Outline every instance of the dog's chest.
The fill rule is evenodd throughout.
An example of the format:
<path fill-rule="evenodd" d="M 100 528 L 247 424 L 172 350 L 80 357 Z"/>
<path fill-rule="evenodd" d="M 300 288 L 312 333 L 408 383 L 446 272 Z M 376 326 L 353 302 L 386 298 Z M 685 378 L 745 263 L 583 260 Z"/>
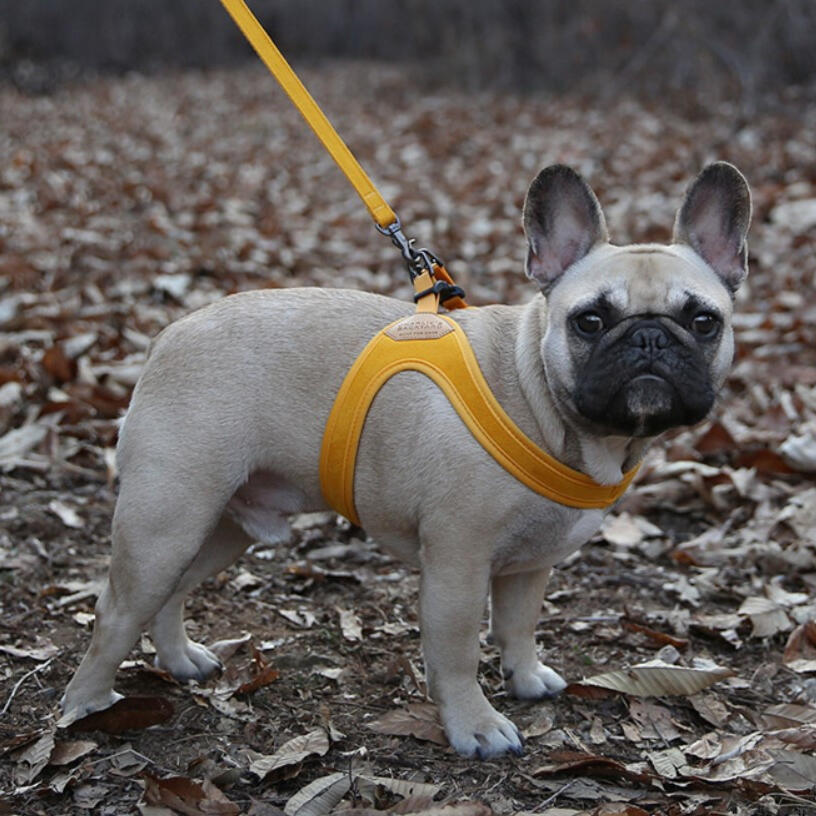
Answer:
<path fill-rule="evenodd" d="M 499 575 L 548 568 L 568 556 L 592 537 L 598 530 L 605 515 L 605 510 L 579 510 L 550 504 L 548 508 L 527 514 L 519 514 L 501 537 L 494 551 L 493 564 L 493 573 Z"/>

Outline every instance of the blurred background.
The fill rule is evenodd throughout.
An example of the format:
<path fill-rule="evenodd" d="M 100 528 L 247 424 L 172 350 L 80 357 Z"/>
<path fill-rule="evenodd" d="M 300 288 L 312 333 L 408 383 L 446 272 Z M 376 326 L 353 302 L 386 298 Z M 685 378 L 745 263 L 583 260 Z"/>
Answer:
<path fill-rule="evenodd" d="M 400 3 L 363 0 L 255 0 L 252 8 L 288 56 L 313 62 L 329 58 L 373 59 L 394 63 L 417 63 L 416 80 L 473 89 L 498 88 L 515 90 L 617 94 L 623 91 L 655 99 L 670 94 L 683 99 L 738 97 L 749 113 L 763 94 L 785 92 L 790 86 L 811 84 L 816 74 L 816 4 L 811 0 L 531 0 L 404 0 Z M 25 89 L 43 92 L 61 79 L 91 72 L 157 71 L 169 68 L 206 68 L 238 64 L 253 57 L 218 2 L 199 0 L 0 0 L 0 63 L 6 76 Z"/>

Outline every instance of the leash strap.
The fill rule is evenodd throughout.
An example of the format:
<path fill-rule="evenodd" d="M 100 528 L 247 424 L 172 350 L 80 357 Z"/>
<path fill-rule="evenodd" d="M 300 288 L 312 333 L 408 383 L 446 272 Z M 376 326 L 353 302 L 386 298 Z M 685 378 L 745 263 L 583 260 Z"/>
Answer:
<path fill-rule="evenodd" d="M 397 216 L 380 193 L 269 36 L 243 0 L 220 0 L 227 11 L 269 70 L 273 75 L 357 192 L 378 226 L 384 229 L 398 221 Z"/>
<path fill-rule="evenodd" d="M 222 4 L 266 66 L 278 82 L 359 195 L 372 217 L 379 231 L 390 238 L 405 259 L 412 282 L 425 269 L 433 276 L 441 302 L 448 310 L 467 307 L 463 290 L 455 284 L 441 262 L 428 249 L 414 249 L 412 239 L 405 238 L 399 218 L 385 200 L 260 23 L 243 0 L 221 0 Z"/>

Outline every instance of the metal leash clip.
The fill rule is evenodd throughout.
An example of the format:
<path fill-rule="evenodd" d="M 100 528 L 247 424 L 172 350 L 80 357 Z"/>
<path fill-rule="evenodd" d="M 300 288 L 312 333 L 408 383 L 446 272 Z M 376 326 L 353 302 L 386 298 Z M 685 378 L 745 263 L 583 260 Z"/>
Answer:
<path fill-rule="evenodd" d="M 437 270 L 445 267 L 436 255 L 426 248 L 414 249 L 413 244 L 415 239 L 408 239 L 404 234 L 398 216 L 393 223 L 385 227 L 375 224 L 376 229 L 382 234 L 390 237 L 394 246 L 398 248 L 407 266 L 412 283 L 424 270 L 428 272 L 435 280 L 434 287 L 414 296 L 415 303 L 421 297 L 432 292 L 439 295 L 439 302 L 444 304 L 444 301 L 453 297 L 464 298 L 465 294 L 464 290 L 452 283 L 437 278 Z"/>
<path fill-rule="evenodd" d="M 417 249 L 413 248 L 414 239 L 409 239 L 404 235 L 399 217 L 385 228 L 375 223 L 376 229 L 382 234 L 390 237 L 394 246 L 398 248 L 407 266 L 412 281 L 425 270 L 433 274 L 433 265 L 439 265 L 439 260 L 430 250 L 423 248 Z"/>

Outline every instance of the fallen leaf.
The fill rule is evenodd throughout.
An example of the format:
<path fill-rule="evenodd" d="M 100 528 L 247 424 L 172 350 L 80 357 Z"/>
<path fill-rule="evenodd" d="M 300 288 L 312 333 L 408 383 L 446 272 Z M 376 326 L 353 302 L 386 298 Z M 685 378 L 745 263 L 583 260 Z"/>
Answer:
<path fill-rule="evenodd" d="M 353 611 L 335 607 L 339 615 L 341 630 L 344 638 L 349 641 L 354 642 L 358 642 L 362 640 L 362 625 L 358 616 Z"/>
<path fill-rule="evenodd" d="M 38 446 L 45 439 L 50 427 L 41 423 L 33 423 L 7 432 L 0 439 L 0 466 L 5 462 L 10 463 L 26 455 Z"/>
<path fill-rule="evenodd" d="M 739 609 L 738 614 L 749 616 L 753 626 L 751 636 L 761 638 L 771 637 L 781 631 L 788 631 L 793 628 L 793 624 L 784 609 L 777 603 L 771 599 L 759 596 L 753 596 L 745 599 Z"/>
<path fill-rule="evenodd" d="M 249 770 L 263 780 L 272 773 L 284 767 L 301 764 L 309 756 L 323 756 L 328 752 L 330 745 L 327 731 L 321 727 L 308 733 L 294 738 L 285 743 L 272 755 L 255 755 L 251 761 Z"/>
<path fill-rule="evenodd" d="M 790 727 L 795 727 L 816 722 L 816 707 L 797 704 L 778 704 L 765 710 L 760 716 L 765 727 L 772 729 L 782 729 Z"/>
<path fill-rule="evenodd" d="M 639 726 L 642 739 L 659 739 L 665 743 L 681 738 L 681 734 L 672 720 L 671 713 L 667 708 L 648 701 L 632 699 L 629 704 L 630 715 Z"/>
<path fill-rule="evenodd" d="M 73 791 L 72 796 L 74 802 L 80 809 L 90 811 L 94 810 L 107 796 L 112 791 L 103 785 L 93 784 L 85 784 L 79 786 Z"/>
<path fill-rule="evenodd" d="M 689 643 L 688 639 L 676 637 L 666 633 L 655 630 L 624 618 L 620 622 L 621 626 L 625 629 L 641 634 L 661 645 L 671 645 L 678 649 L 685 649 Z"/>
<path fill-rule="evenodd" d="M 174 709 L 170 701 L 165 698 L 148 696 L 129 696 L 118 701 L 112 706 L 102 711 L 95 712 L 71 723 L 66 724 L 71 732 L 101 731 L 112 734 L 118 734 L 130 730 L 139 730 L 165 722 L 173 716 Z"/>
<path fill-rule="evenodd" d="M 48 505 L 48 509 L 57 516 L 58 516 L 65 526 L 74 529 L 80 529 L 84 527 L 84 523 L 82 519 L 78 514 L 75 509 L 64 503 L 58 500 L 52 500 Z"/>
<path fill-rule="evenodd" d="M 161 779 L 146 773 L 142 775 L 145 781 L 144 799 L 147 804 L 168 807 L 187 816 L 237 816 L 240 812 L 240 807 L 231 801 L 208 779 L 200 783 L 185 777 L 172 777 Z"/>
<path fill-rule="evenodd" d="M 367 729 L 377 733 L 391 735 L 411 735 L 418 739 L 428 741 L 442 745 L 448 745 L 438 714 L 436 706 L 430 703 L 411 703 L 404 708 L 392 710 L 365 725 Z"/>
<path fill-rule="evenodd" d="M 669 779 L 675 779 L 693 772 L 689 767 L 683 751 L 678 748 L 670 748 L 665 750 L 649 752 L 646 755 L 657 773 L 662 777 Z"/>
<path fill-rule="evenodd" d="M 769 735 L 786 743 L 788 743 L 807 750 L 816 750 L 816 722 L 811 723 L 792 728 L 780 729 L 769 732 Z"/>
<path fill-rule="evenodd" d="M 734 674 L 730 669 L 719 667 L 703 669 L 675 666 L 658 661 L 651 661 L 623 670 L 615 671 L 583 679 L 579 684 L 605 688 L 636 696 L 650 696 L 691 695 L 717 682 Z"/>
<path fill-rule="evenodd" d="M 14 753 L 12 757 L 16 763 L 13 774 L 15 784 L 19 786 L 28 784 L 38 777 L 48 763 L 55 745 L 54 731 L 48 731 L 40 736 L 37 740 L 27 747 Z"/>
<path fill-rule="evenodd" d="M 684 753 L 701 759 L 708 760 L 713 759 L 721 754 L 722 750 L 722 743 L 719 735 L 715 732 L 710 732 L 687 746 L 683 749 Z"/>
<path fill-rule="evenodd" d="M 629 513 L 624 512 L 617 515 L 608 515 L 602 524 L 600 531 L 606 541 L 611 544 L 623 547 L 632 547 L 640 543 L 645 537 L 643 532 Z"/>
<path fill-rule="evenodd" d="M 235 653 L 251 640 L 251 633 L 245 632 L 236 638 L 226 639 L 218 641 L 209 646 L 210 651 L 223 661 L 225 661 L 232 657 Z"/>
<path fill-rule="evenodd" d="M 795 671 L 801 673 L 816 672 L 816 621 L 810 620 L 794 629 L 791 633 L 786 644 L 783 655 L 783 663 Z"/>
<path fill-rule="evenodd" d="M 333 811 L 336 806 L 351 788 L 352 780 L 348 773 L 338 772 L 315 780 L 301 789 L 285 803 L 284 810 L 285 816 L 325 816 Z"/>
<path fill-rule="evenodd" d="M 778 785 L 786 790 L 804 794 L 813 794 L 816 783 L 816 757 L 785 749 L 772 749 L 768 751 L 775 761 L 769 770 L 769 774 Z"/>
<path fill-rule="evenodd" d="M 565 750 L 557 750 L 550 754 L 550 762 L 535 769 L 531 772 L 532 776 L 544 776 L 558 773 L 569 772 L 573 775 L 581 775 L 622 778 L 648 784 L 654 777 L 653 773 L 648 771 L 648 766 L 642 765 L 643 769 L 630 767 L 619 761 L 603 756 L 588 753 Z"/>
<path fill-rule="evenodd" d="M 394 794 L 407 799 L 412 797 L 433 798 L 438 794 L 443 786 L 436 784 L 372 775 L 365 773 L 360 773 L 355 776 L 355 784 L 364 795 L 366 785 L 382 787 Z M 367 798 L 373 799 L 373 795 Z"/>
<path fill-rule="evenodd" d="M 278 613 L 288 621 L 299 628 L 311 628 L 316 622 L 316 617 L 312 612 L 305 610 L 299 610 L 277 609 Z"/>
<path fill-rule="evenodd" d="M 42 662 L 47 660 L 60 652 L 60 648 L 47 641 L 44 645 L 27 648 L 16 647 L 9 645 L 0 645 L 0 652 L 19 658 L 27 658 Z"/>
<path fill-rule="evenodd" d="M 96 749 L 98 745 L 96 742 L 88 740 L 78 740 L 76 741 L 57 741 L 51 754 L 48 764 L 56 766 L 67 765 L 82 757 Z"/>

